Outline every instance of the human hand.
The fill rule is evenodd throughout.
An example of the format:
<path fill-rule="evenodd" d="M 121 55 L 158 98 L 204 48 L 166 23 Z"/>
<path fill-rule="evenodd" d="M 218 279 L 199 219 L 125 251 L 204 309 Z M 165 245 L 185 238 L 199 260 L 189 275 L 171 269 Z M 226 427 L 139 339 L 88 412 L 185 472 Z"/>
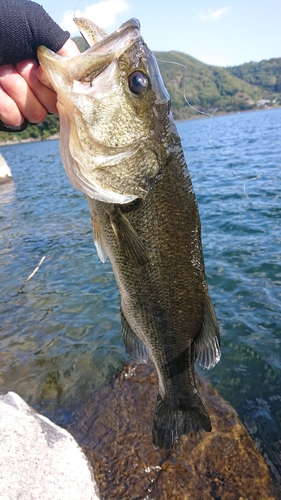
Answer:
<path fill-rule="evenodd" d="M 46 118 L 47 113 L 57 113 L 56 102 L 56 93 L 51 89 L 50 85 L 46 79 L 42 70 L 39 66 L 38 62 L 33 59 L 28 59 L 12 65 L 9 64 L 0 66 L 0 118 L 3 123 L 11 127 L 11 130 L 15 130 L 15 127 L 19 127 L 18 130 L 22 130 L 26 127 L 27 122 L 34 123 L 38 123 L 42 121 Z M 76 45 L 72 40 L 68 39 L 57 53 L 62 56 L 68 57 L 72 57 L 80 53 Z"/>

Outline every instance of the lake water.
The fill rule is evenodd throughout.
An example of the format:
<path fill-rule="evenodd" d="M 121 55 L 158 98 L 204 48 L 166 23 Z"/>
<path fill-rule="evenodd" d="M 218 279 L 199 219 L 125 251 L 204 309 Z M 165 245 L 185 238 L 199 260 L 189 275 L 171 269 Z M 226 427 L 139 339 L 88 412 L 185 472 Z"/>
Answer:
<path fill-rule="evenodd" d="M 0 315 L 0 392 L 15 391 L 38 410 L 61 424 L 68 421 L 72 412 L 106 381 L 128 360 L 120 335 L 119 297 L 110 263 L 102 264 L 97 257 L 92 238 L 91 222 L 85 197 L 71 187 L 61 164 L 58 140 L 1 147 L 0 151 L 6 159 L 13 173 L 13 183 L 0 185 Z M 223 396 L 234 406 L 265 457 L 276 480 L 281 484 L 281 392 L 280 388 L 281 368 L 281 109 L 276 109 L 177 123 L 198 201 L 202 224 L 203 248 L 210 291 L 216 310 L 222 334 L 222 360 L 212 371 L 204 373 Z M 18 290 L 44 255 L 45 259 L 39 270 L 19 294 Z"/>

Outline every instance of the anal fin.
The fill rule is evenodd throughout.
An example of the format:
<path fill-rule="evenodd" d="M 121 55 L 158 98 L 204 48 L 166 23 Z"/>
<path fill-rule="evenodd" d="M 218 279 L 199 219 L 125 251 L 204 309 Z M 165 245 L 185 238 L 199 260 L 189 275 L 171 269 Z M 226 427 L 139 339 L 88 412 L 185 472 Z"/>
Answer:
<path fill-rule="evenodd" d="M 100 226 L 96 219 L 92 216 L 93 236 L 93 237 L 97 252 L 100 259 L 103 263 L 105 263 L 107 258 L 107 252 L 106 252 L 104 243 Z"/>
<path fill-rule="evenodd" d="M 121 328 L 123 339 L 125 345 L 126 351 L 133 359 L 142 363 L 146 363 L 148 359 L 149 355 L 148 356 L 148 351 L 145 345 L 138 337 L 135 333 L 130 326 L 121 309 Z"/>

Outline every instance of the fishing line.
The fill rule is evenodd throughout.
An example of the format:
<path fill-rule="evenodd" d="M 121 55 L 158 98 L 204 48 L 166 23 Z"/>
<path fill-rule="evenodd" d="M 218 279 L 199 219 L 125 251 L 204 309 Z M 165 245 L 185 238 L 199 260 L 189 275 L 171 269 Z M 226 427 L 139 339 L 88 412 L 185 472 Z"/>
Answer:
<path fill-rule="evenodd" d="M 183 96 L 185 101 L 190 108 L 201 115 L 206 116 L 212 118 L 212 122 L 211 127 L 209 141 L 210 146 L 215 150 L 217 149 L 213 143 L 213 134 L 215 122 L 215 115 L 198 109 L 193 106 L 189 101 L 186 94 L 188 70 L 187 65 L 173 61 L 164 60 L 156 58 L 158 62 L 170 64 L 178 66 L 184 69 L 184 74 L 185 72 L 184 79 L 185 79 L 183 87 Z M 237 173 L 235 169 L 232 164 L 232 171 L 234 176 L 238 179 L 244 182 L 243 188 L 244 194 L 247 200 L 254 206 L 263 207 L 263 205 L 257 203 L 252 200 L 247 192 L 247 182 L 252 182 L 262 177 L 262 173 L 258 174 L 251 178 L 243 176 Z M 267 208 L 277 208 L 273 205 L 267 205 Z"/>
<path fill-rule="evenodd" d="M 207 113 L 200 110 L 191 105 L 187 98 L 186 93 L 186 86 L 187 86 L 186 82 L 185 82 L 184 87 L 184 97 L 185 101 L 189 107 L 200 114 L 210 117 L 214 119 L 215 117 L 213 114 Z M 188 76 L 188 71 L 187 66 L 181 63 L 171 61 L 163 60 L 156 58 L 159 62 L 176 65 L 184 68 L 185 70 L 185 81 Z"/>
<path fill-rule="evenodd" d="M 176 65 L 180 67 L 184 68 L 185 72 L 184 76 L 183 95 L 185 101 L 190 108 L 196 112 L 204 116 L 206 116 L 212 118 L 211 128 L 210 132 L 209 143 L 211 147 L 215 150 L 216 149 L 214 145 L 213 144 L 213 133 L 215 121 L 215 115 L 210 113 L 205 112 L 194 107 L 189 101 L 186 94 L 187 82 L 186 82 L 188 75 L 188 70 L 187 66 L 182 63 L 175 62 L 173 61 L 169 61 L 156 58 L 159 62 Z"/>
<path fill-rule="evenodd" d="M 73 18 L 77 17 L 76 16 L 76 12 L 78 7 L 82 2 L 84 0 L 80 0 L 76 3 L 75 8 L 73 14 Z"/>
<path fill-rule="evenodd" d="M 158 62 L 172 65 L 177 66 L 184 71 L 183 79 L 183 95 L 185 103 L 194 111 L 199 114 L 207 117 L 212 118 L 209 135 L 208 141 L 212 149 L 217 150 L 218 148 L 214 144 L 214 137 L 215 115 L 199 109 L 192 105 L 189 101 L 187 97 L 187 85 L 188 69 L 186 65 L 178 62 L 165 60 L 158 58 L 156 58 Z M 243 181 L 243 188 L 244 194 L 247 200 L 254 206 L 259 207 L 264 206 L 253 201 L 249 195 L 247 191 L 247 183 L 252 182 L 262 177 L 262 173 L 258 174 L 251 178 L 240 175 L 235 169 L 233 165 L 231 165 L 233 175 L 239 180 Z M 79 0 L 76 4 L 74 12 L 74 18 L 78 7 L 84 0 Z M 273 205 L 267 205 L 267 208 L 277 208 Z M 134 14 L 130 6 L 128 9 Z"/>

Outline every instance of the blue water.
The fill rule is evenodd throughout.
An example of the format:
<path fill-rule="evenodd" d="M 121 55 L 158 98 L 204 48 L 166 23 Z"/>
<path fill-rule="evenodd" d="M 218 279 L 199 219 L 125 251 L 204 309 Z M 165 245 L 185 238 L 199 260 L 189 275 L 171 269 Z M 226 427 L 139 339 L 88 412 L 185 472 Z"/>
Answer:
<path fill-rule="evenodd" d="M 71 187 L 61 164 L 58 140 L 1 147 L 0 151 L 6 159 L 13 173 L 13 183 L 0 186 L 0 314 L 0 391 L 14 390 L 40 411 L 61 423 L 67 421 L 72 410 L 103 384 L 127 360 L 120 334 L 119 298 L 110 264 L 102 264 L 97 257 L 92 239 L 91 221 L 85 197 Z M 237 410 L 240 417 L 257 443 L 280 484 L 281 470 L 280 446 L 281 442 L 281 252 L 281 109 L 239 114 L 177 123 L 198 200 L 202 224 L 203 248 L 210 291 L 216 310 L 221 330 L 223 350 L 221 361 L 211 372 L 204 372 L 218 390 Z M 42 256 L 46 257 L 40 269 L 18 294 L 18 289 L 38 264 Z"/>

